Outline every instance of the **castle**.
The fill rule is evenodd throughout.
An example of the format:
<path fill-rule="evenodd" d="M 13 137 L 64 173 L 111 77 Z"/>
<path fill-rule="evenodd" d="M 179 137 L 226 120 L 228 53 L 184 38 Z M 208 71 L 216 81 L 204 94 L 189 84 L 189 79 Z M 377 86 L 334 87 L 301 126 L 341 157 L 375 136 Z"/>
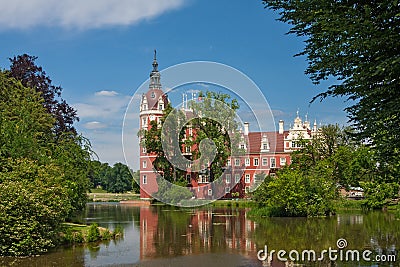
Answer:
<path fill-rule="evenodd" d="M 222 188 L 217 189 L 211 185 L 209 178 L 206 173 L 194 173 L 188 167 L 185 177 L 187 180 L 188 186 L 193 188 L 194 197 L 200 199 L 211 199 L 215 196 L 213 190 L 223 190 L 222 194 L 223 198 L 246 198 L 248 194 L 257 183 L 257 174 L 275 175 L 276 170 L 291 163 L 291 153 L 301 147 L 299 140 L 310 140 L 318 132 L 316 121 L 313 125 L 306 119 L 304 122 L 297 111 L 297 115 L 289 130 L 285 130 L 284 121 L 280 119 L 279 124 L 278 131 L 262 132 L 249 132 L 249 123 L 244 123 L 244 128 L 241 132 L 242 138 L 247 141 L 240 145 L 247 150 L 246 155 L 228 158 L 225 171 L 222 178 Z M 160 77 L 156 55 L 155 53 L 152 65 L 153 69 L 150 74 L 150 81 L 148 91 L 142 95 L 140 106 L 140 130 L 148 130 L 150 126 L 150 122 L 154 121 L 161 126 L 161 118 L 165 109 L 169 102 L 168 96 L 163 92 Z M 157 192 L 158 186 L 156 179 L 158 173 L 153 169 L 152 164 L 157 157 L 154 153 L 148 153 L 140 141 L 140 198 L 146 199 L 150 198 L 153 193 Z M 189 128 L 186 133 L 187 136 L 192 136 L 195 129 Z M 187 155 L 192 151 L 188 149 L 181 152 Z"/>

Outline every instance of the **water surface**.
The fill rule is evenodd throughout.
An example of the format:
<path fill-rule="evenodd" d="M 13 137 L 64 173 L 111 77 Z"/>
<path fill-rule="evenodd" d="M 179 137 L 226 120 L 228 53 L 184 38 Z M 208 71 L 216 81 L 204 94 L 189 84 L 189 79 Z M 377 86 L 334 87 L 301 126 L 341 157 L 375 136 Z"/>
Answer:
<path fill-rule="evenodd" d="M 391 213 L 373 212 L 366 214 L 359 212 L 343 213 L 330 218 L 267 218 L 255 221 L 247 218 L 248 209 L 238 208 L 210 208 L 180 209 L 162 206 L 140 207 L 127 206 L 116 203 L 89 203 L 81 219 L 85 223 L 97 222 L 100 226 L 114 229 L 118 224 L 124 228 L 124 239 L 102 243 L 59 248 L 39 257 L 20 259 L 0 258 L 0 266 L 70 266 L 74 267 L 87 266 L 195 266 L 286 266 L 275 258 L 273 262 L 257 260 L 257 252 L 267 245 L 268 249 L 291 251 L 314 250 L 318 252 L 329 247 L 337 248 L 337 240 L 341 238 L 347 241 L 347 249 L 368 250 L 383 254 L 396 254 L 400 245 L 400 223 Z M 379 265 L 375 262 L 333 262 L 328 259 L 314 263 L 307 263 L 302 266 L 399 266 L 399 261 Z"/>

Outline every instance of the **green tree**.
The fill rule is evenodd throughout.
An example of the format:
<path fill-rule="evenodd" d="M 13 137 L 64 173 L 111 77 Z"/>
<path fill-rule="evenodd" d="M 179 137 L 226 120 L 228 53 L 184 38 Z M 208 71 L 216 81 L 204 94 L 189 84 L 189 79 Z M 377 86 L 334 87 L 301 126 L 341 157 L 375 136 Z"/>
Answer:
<path fill-rule="evenodd" d="M 222 173 L 228 157 L 241 152 L 238 145 L 240 139 L 239 128 L 239 124 L 236 119 L 236 111 L 240 108 L 236 99 L 230 99 L 229 95 L 220 93 L 210 92 L 202 93 L 201 91 L 199 95 L 203 99 L 200 102 L 190 101 L 189 106 L 191 111 L 186 114 L 181 110 L 177 110 L 168 105 L 164 111 L 164 115 L 161 119 L 161 128 L 154 120 L 150 124 L 149 130 L 143 130 L 138 134 L 143 137 L 142 141 L 148 152 L 157 154 L 157 159 L 152 163 L 156 170 L 163 175 L 166 180 L 176 183 L 181 183 L 185 181 L 183 166 L 179 164 L 173 165 L 174 160 L 182 156 L 182 149 L 184 146 L 194 148 L 190 153 L 187 159 L 193 161 L 202 159 L 202 162 L 198 162 L 198 169 L 202 169 L 208 167 L 208 173 L 211 181 L 219 177 Z M 202 157 L 199 149 L 202 141 L 207 138 L 215 144 L 216 158 L 212 161 L 207 157 Z M 161 139 L 163 133 L 167 132 L 173 136 L 178 136 L 177 141 L 172 138 L 165 138 L 164 147 Z M 189 126 L 196 133 L 191 136 L 185 136 L 185 132 Z M 212 152 L 204 149 L 202 154 L 212 154 Z M 217 118 L 223 118 L 223 121 L 218 121 Z M 214 149 L 211 145 L 210 150 Z M 178 169 L 176 165 L 180 165 Z"/>
<path fill-rule="evenodd" d="M 254 199 L 261 209 L 261 215 L 268 216 L 323 216 L 330 215 L 333 210 L 333 201 L 336 197 L 335 183 L 326 176 L 316 172 L 312 175 L 304 173 L 298 170 L 292 170 L 286 168 L 278 172 L 278 177 L 266 179 L 264 181 L 254 193 Z M 255 214 L 258 214 L 256 209 Z"/>
<path fill-rule="evenodd" d="M 62 223 L 72 208 L 70 201 L 69 195 L 66 188 L 62 186 L 63 180 L 62 172 L 59 167 L 53 164 L 49 165 L 38 165 L 37 162 L 25 159 L 13 160 L 9 159 L 7 163 L 3 163 L 3 169 L 0 174 L 0 255 L 5 256 L 13 256 L 32 255 L 45 252 L 50 248 L 58 244 L 58 238 Z M 9 171 L 3 171 L 6 167 Z"/>
<path fill-rule="evenodd" d="M 11 77 L 8 71 L 0 71 L 0 193 L 1 197 L 0 202 L 0 255 L 30 255 L 43 252 L 57 244 L 60 226 L 71 214 L 85 207 L 88 184 L 87 173 L 87 164 L 90 158 L 90 143 L 84 138 L 71 131 L 56 133 L 54 129 L 55 118 L 45 109 L 42 93 L 32 88 L 25 87 L 21 82 Z"/>
<path fill-rule="evenodd" d="M 148 152 L 157 154 L 157 158 L 153 163 L 154 168 L 163 175 L 163 178 L 171 182 L 176 182 L 184 180 L 183 175 L 183 171 L 172 164 L 169 159 L 173 159 L 180 155 L 181 155 L 181 148 L 183 144 L 183 137 L 185 129 L 185 114 L 180 110 L 173 109 L 169 103 L 163 112 L 163 116 L 161 120 L 162 127 L 158 126 L 156 121 L 151 121 L 150 126 L 148 130 L 144 130 L 138 134 L 143 136 L 142 141 Z M 162 128 L 172 134 L 179 136 L 178 141 L 171 138 L 164 143 L 166 147 L 164 148 L 161 140 Z M 169 118 L 167 122 L 165 121 Z"/>
<path fill-rule="evenodd" d="M 193 137 L 185 142 L 188 146 L 200 147 L 200 142 L 206 138 L 215 143 L 215 150 L 216 154 L 214 160 L 211 162 L 209 170 L 210 181 L 213 181 L 221 176 L 226 165 L 226 161 L 229 156 L 240 155 L 244 153 L 239 147 L 240 138 L 239 125 L 236 112 L 239 108 L 239 105 L 236 99 L 231 99 L 231 96 L 227 94 L 208 91 L 203 95 L 201 91 L 199 95 L 203 100 L 199 102 L 190 101 L 190 106 L 198 117 L 191 120 L 190 123 L 196 133 Z M 202 155 L 198 149 L 192 152 L 192 156 L 193 160 L 200 159 Z M 207 165 L 208 158 L 206 156 L 204 164 Z M 211 154 L 209 150 L 205 152 Z M 219 117 L 219 121 L 215 119 Z"/>
<path fill-rule="evenodd" d="M 128 166 L 125 165 L 121 163 L 116 163 L 111 169 L 108 182 L 107 191 L 114 193 L 121 193 L 132 190 L 132 181 L 133 179 L 129 169 Z"/>
<path fill-rule="evenodd" d="M 305 39 L 305 49 L 297 55 L 306 55 L 309 62 L 306 73 L 316 85 L 327 79 L 334 82 L 327 90 L 315 97 L 321 99 L 331 96 L 346 96 L 355 103 L 346 108 L 355 131 L 355 136 L 360 140 L 366 140 L 370 142 L 381 165 L 390 175 L 385 178 L 398 183 L 400 168 L 400 118 L 399 114 L 400 104 L 400 81 L 399 77 L 400 69 L 400 2 L 391 0 L 362 2 L 358 1 L 302 1 L 264 0 L 265 7 L 275 10 L 279 10 L 280 14 L 279 20 L 293 25 L 289 32 Z"/>
<path fill-rule="evenodd" d="M 140 171 L 138 170 L 132 173 L 133 178 L 132 183 L 132 188 L 135 193 L 139 193 L 140 191 Z"/>
<path fill-rule="evenodd" d="M 10 69 L 8 75 L 18 80 L 27 88 L 31 88 L 40 93 L 40 94 L 44 101 L 42 103 L 49 114 L 51 114 L 54 119 L 53 130 L 58 135 L 65 132 L 71 132 L 76 133 L 76 130 L 73 125 L 74 121 L 79 121 L 76 110 L 67 104 L 65 100 L 61 98 L 62 87 L 53 85 L 51 80 L 42 67 L 36 65 L 35 61 L 37 57 L 24 54 L 9 59 L 11 63 Z"/>

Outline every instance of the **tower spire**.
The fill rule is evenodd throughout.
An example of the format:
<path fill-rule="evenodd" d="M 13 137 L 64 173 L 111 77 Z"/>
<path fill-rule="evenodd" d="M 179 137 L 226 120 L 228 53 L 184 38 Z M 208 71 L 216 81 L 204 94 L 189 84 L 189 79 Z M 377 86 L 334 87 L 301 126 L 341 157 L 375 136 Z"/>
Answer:
<path fill-rule="evenodd" d="M 152 63 L 153 67 L 153 72 L 158 72 L 158 64 L 156 56 L 157 51 L 156 50 L 155 48 L 154 50 L 154 54 L 153 65 Z"/>
<path fill-rule="evenodd" d="M 158 70 L 158 64 L 156 56 L 157 53 L 155 48 L 154 52 L 154 56 L 153 63 L 152 62 L 153 69 L 150 74 L 150 84 L 149 89 L 161 89 L 160 76 L 160 74 Z"/>

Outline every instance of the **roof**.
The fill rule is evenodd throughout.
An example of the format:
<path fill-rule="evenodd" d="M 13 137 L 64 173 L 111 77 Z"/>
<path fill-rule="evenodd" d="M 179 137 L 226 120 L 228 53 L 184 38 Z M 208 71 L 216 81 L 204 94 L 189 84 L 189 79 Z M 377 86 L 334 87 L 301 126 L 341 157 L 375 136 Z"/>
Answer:
<path fill-rule="evenodd" d="M 158 109 L 158 101 L 160 97 L 161 96 L 164 102 L 164 106 L 165 105 L 168 103 L 168 99 L 166 94 L 160 89 L 149 89 L 147 93 L 145 94 L 147 101 L 149 110 Z"/>
<path fill-rule="evenodd" d="M 288 133 L 288 131 L 284 131 L 284 133 L 280 135 L 277 131 L 275 132 L 249 132 L 248 136 L 249 146 L 249 153 L 252 154 L 260 154 L 261 152 L 261 144 L 262 138 L 265 134 L 268 139 L 269 144 L 270 148 L 269 152 L 272 153 L 276 153 L 285 152 L 284 149 L 284 138 Z"/>

